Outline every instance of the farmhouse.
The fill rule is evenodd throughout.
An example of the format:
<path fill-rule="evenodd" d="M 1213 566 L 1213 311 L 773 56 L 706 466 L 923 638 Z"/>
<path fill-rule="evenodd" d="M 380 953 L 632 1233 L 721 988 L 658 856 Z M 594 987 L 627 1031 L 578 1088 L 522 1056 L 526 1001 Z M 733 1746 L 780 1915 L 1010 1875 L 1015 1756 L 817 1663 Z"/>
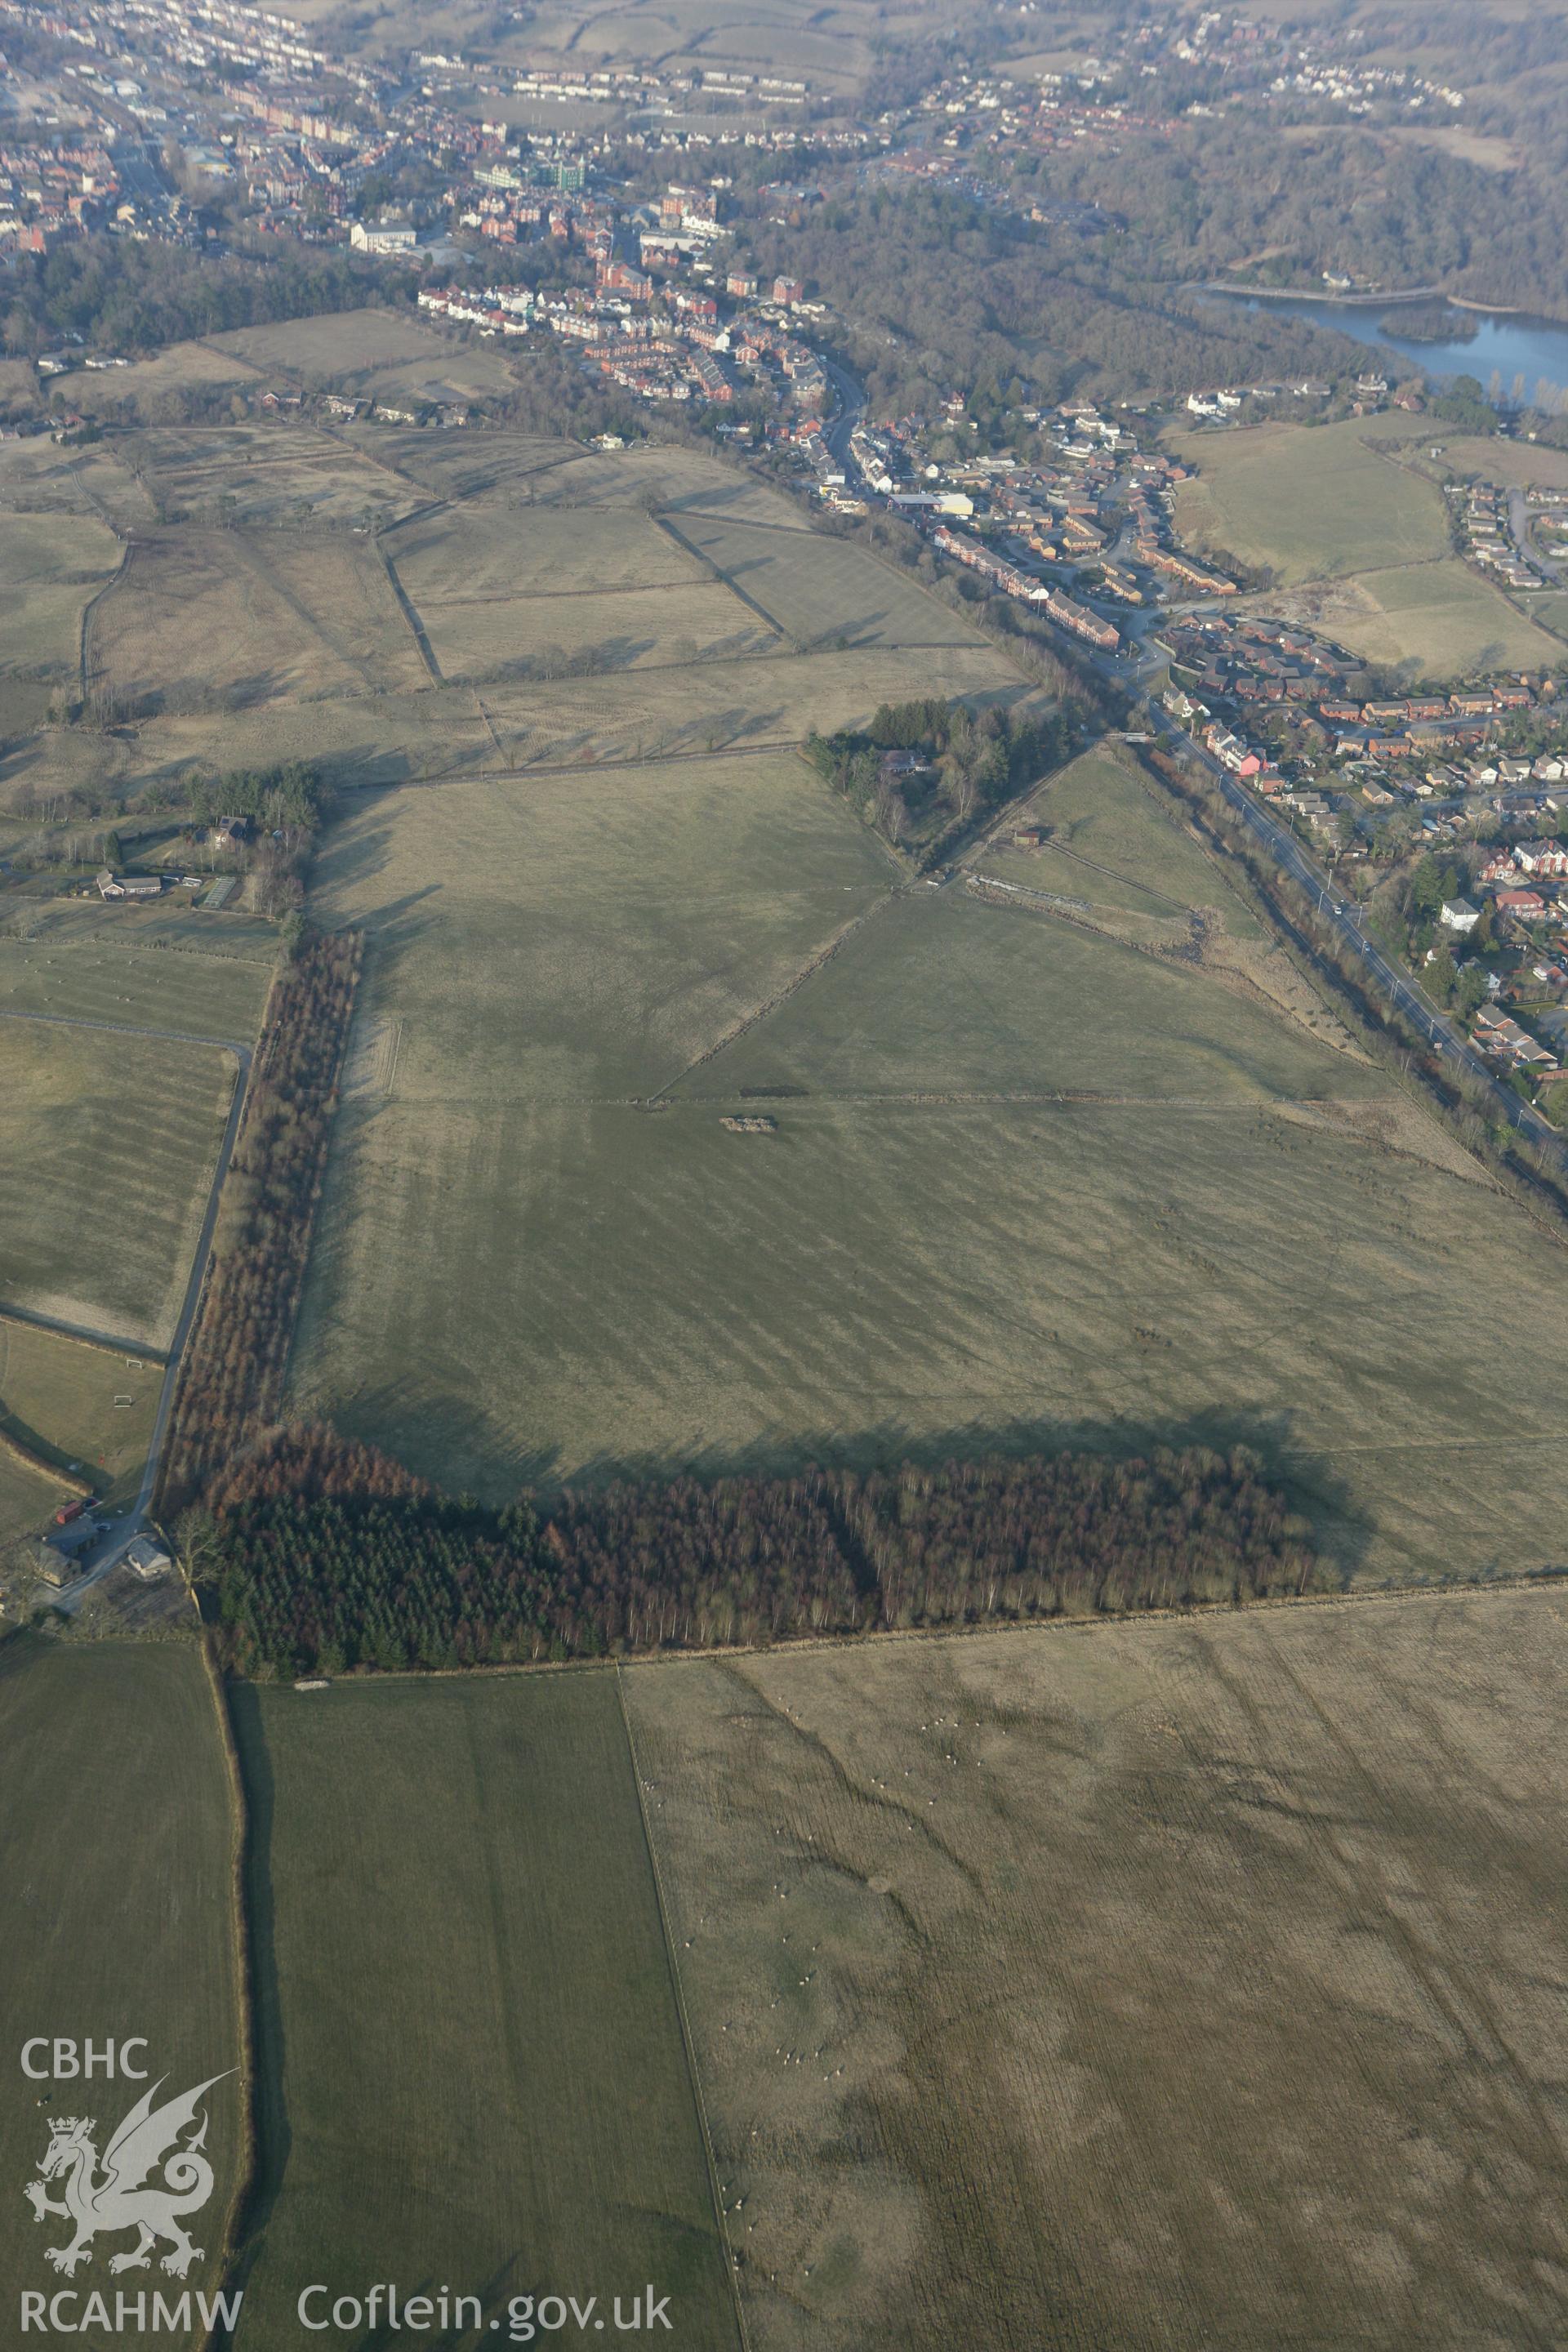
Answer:
<path fill-rule="evenodd" d="M 137 1537 L 124 1555 L 125 1563 L 138 1577 L 146 1581 L 152 1581 L 165 1574 L 173 1565 L 171 1556 L 156 1539 L 145 1535 Z"/>
<path fill-rule="evenodd" d="M 117 878 L 110 868 L 106 867 L 99 871 L 95 878 L 101 896 L 105 900 L 139 899 L 153 898 L 161 895 L 163 886 L 161 877 L 154 876 L 132 876 Z"/>

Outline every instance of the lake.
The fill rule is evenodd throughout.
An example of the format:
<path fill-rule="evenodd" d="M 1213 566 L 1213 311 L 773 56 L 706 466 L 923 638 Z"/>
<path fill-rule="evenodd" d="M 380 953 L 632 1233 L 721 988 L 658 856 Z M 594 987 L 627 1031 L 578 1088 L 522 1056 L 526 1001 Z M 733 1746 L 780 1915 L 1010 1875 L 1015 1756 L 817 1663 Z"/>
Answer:
<path fill-rule="evenodd" d="M 1217 292 L 1202 297 L 1220 308 L 1277 312 L 1323 328 L 1331 328 L 1363 344 L 1399 354 L 1412 370 L 1443 382 L 1466 373 L 1477 378 L 1494 404 L 1511 404 L 1520 378 L 1525 400 L 1552 410 L 1568 404 L 1568 327 L 1516 314 L 1453 311 L 1454 320 L 1471 321 L 1477 331 L 1436 342 L 1384 332 L 1379 320 L 1394 305 L 1323 302 L 1289 298 L 1271 299 Z M 1538 401 L 1537 386 L 1545 386 L 1549 396 Z"/>

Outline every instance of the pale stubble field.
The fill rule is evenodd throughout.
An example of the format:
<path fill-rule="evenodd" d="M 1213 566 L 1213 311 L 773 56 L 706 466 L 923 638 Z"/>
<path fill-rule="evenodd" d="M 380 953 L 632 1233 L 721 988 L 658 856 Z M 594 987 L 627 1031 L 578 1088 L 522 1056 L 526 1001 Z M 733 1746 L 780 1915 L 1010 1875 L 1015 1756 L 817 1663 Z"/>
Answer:
<path fill-rule="evenodd" d="M 628 1668 L 622 1675 L 754 2352 L 932 2352 L 953 2344 L 1182 2352 L 1208 2346 L 1498 2347 L 1558 2342 L 1565 2321 L 1563 1930 L 1555 1896 L 1568 1828 L 1568 1797 L 1553 1730 L 1568 1637 L 1562 1599 L 1548 1593 L 1383 1602 L 1185 1622 L 989 1634 Z"/>

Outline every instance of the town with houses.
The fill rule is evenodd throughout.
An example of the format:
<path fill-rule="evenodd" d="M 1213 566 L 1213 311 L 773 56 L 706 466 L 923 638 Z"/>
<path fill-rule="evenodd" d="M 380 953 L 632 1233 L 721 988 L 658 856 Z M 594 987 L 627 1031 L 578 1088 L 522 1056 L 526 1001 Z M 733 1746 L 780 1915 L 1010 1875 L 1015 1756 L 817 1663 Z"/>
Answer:
<path fill-rule="evenodd" d="M 902 104 L 859 115 L 806 78 L 689 60 L 570 70 L 558 57 L 529 58 L 525 28 L 485 59 L 419 47 L 375 64 L 329 49 L 289 16 L 226 0 L 0 0 L 0 256 L 43 252 L 90 230 L 210 245 L 237 218 L 251 232 L 331 244 L 440 258 L 451 236 L 497 224 L 486 233 L 557 234 L 526 194 L 542 178 L 568 204 L 628 156 L 668 150 L 703 161 L 703 177 L 735 154 L 809 150 L 816 165 L 949 178 L 969 155 L 968 193 L 1005 207 L 1008 163 L 1058 150 L 1084 153 L 1166 139 L 1179 115 L 1215 110 L 1204 100 L 1158 101 L 1164 69 L 1199 65 L 1219 76 L 1220 103 L 1267 117 L 1458 121 L 1464 92 L 1362 59 L 1360 28 L 1267 29 L 1228 10 L 1178 8 L 1128 27 L 1110 51 L 1067 70 L 941 74 Z M 397 220 L 364 222 L 362 192 L 384 176 L 407 191 Z M 531 117 L 521 171 L 510 125 L 521 105 Z M 1079 208 L 1085 227 L 1113 225 L 1090 206 Z"/>
<path fill-rule="evenodd" d="M 1565 764 L 1538 739 L 1556 702 L 1552 679 L 1500 677 L 1449 695 L 1368 694 L 1353 658 L 1302 626 L 1248 614 L 1243 584 L 1178 541 L 1173 494 L 1188 469 L 1159 445 L 1167 418 L 1215 426 L 1300 409 L 1356 415 L 1417 399 L 1367 365 L 1340 387 L 1321 380 L 1218 386 L 1160 406 L 1020 408 L 1008 421 L 1026 459 L 987 443 L 952 452 L 972 425 L 959 388 L 931 415 L 871 420 L 834 357 L 841 322 L 805 278 L 750 266 L 747 220 L 785 224 L 847 173 L 860 184 L 934 183 L 1005 209 L 1015 202 L 995 161 L 1059 147 L 1083 152 L 1168 135 L 1173 118 L 1154 95 L 1168 66 L 1217 68 L 1225 99 L 1278 111 L 1458 121 L 1463 92 L 1358 59 L 1356 29 L 1270 30 L 1217 9 L 1147 19 L 1076 72 L 942 76 L 903 106 L 868 119 L 844 114 L 806 79 L 690 65 L 569 70 L 524 59 L 510 76 L 437 48 L 374 66 L 331 53 L 287 16 L 212 0 L 0 0 L 0 269 L 92 232 L 214 247 L 238 233 L 323 245 L 416 273 L 417 310 L 437 328 L 521 350 L 548 336 L 603 385 L 755 453 L 840 522 L 895 514 L 942 567 L 1026 608 L 1130 689 L 1159 668 L 1165 718 L 1337 865 L 1374 874 L 1392 854 L 1463 856 L 1465 886 L 1440 911 L 1438 946 L 1487 975 L 1476 1041 L 1510 1071 L 1551 1077 L 1568 1038 L 1521 1029 L 1517 971 L 1550 995 L 1568 944 L 1556 835 Z M 1512 594 L 1559 586 L 1568 491 L 1452 484 L 1455 541 L 1468 561 Z M 262 414 L 296 415 L 313 398 L 328 419 L 458 427 L 475 420 L 466 402 L 423 407 L 279 383 L 259 395 Z M 69 346 L 37 356 L 57 432 L 71 432 L 70 373 L 124 363 L 122 355 Z M 759 177 L 758 150 L 784 175 L 799 153 L 810 176 Z M 1103 230 L 1110 217 L 1080 205 L 1074 226 Z M 534 116 L 519 131 L 509 100 Z"/>

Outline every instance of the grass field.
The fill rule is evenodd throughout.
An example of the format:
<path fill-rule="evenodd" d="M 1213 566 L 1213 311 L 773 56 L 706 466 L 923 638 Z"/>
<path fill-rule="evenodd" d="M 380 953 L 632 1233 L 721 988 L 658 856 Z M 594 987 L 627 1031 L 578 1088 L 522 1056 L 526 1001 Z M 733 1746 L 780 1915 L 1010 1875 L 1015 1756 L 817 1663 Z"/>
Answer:
<path fill-rule="evenodd" d="M 403 313 L 370 308 L 232 331 L 211 338 L 209 348 L 262 372 L 285 371 L 307 380 L 352 384 L 356 373 L 429 358 L 445 349 L 440 338 L 418 320 Z"/>
<path fill-rule="evenodd" d="M 148 425 L 180 416 L 185 394 L 194 389 L 208 394 L 232 389 L 248 394 L 263 388 L 257 369 L 236 354 L 229 354 L 203 342 L 191 341 L 170 345 L 152 358 L 135 361 L 127 367 L 98 373 L 73 371 L 70 382 L 71 403 L 84 415 L 97 419 L 128 415 Z"/>
<path fill-rule="evenodd" d="M 174 707 L 207 689 L 240 704 L 418 689 L 428 673 L 377 554 L 364 541 L 339 534 L 312 537 L 182 529 L 139 541 L 123 572 L 96 606 L 89 624 L 88 656 L 90 683 Z"/>
<path fill-rule="evenodd" d="M 1364 659 L 1438 681 L 1513 667 L 1538 667 L 1555 658 L 1554 642 L 1500 593 L 1449 551 L 1444 496 L 1437 478 L 1451 468 L 1467 471 L 1467 452 L 1483 473 L 1496 443 L 1460 441 L 1435 466 L 1414 444 L 1405 457 L 1396 453 L 1410 420 L 1366 419 L 1316 429 L 1276 424 L 1214 435 L 1167 435 L 1169 446 L 1200 469 L 1198 478 L 1178 487 L 1175 520 L 1184 541 L 1273 571 L 1280 589 L 1258 607 L 1317 626 Z M 1490 478 L 1513 478 L 1505 468 Z"/>
<path fill-rule="evenodd" d="M 867 723 L 880 702 L 932 695 L 971 698 L 977 705 L 1016 703 L 1026 689 L 1001 654 L 981 641 L 910 652 L 875 647 L 797 656 L 777 653 L 752 661 L 544 684 L 486 683 L 481 696 L 505 765 L 619 760 L 644 761 L 761 745 L 798 743 L 814 727 L 824 731 Z"/>
<path fill-rule="evenodd" d="M 0 675 L 37 674 L 73 679 L 77 673 L 83 606 L 114 572 L 121 560 L 121 545 L 104 523 L 88 517 L 11 513 L 0 520 Z"/>
<path fill-rule="evenodd" d="M 75 1467 L 104 1502 L 119 1502 L 136 1490 L 145 1463 L 163 1372 L 161 1360 L 89 1346 L 0 1317 L 0 1430 L 68 1471 Z M 0 1544 L 35 1524 L 70 1492 L 0 1451 Z M 5 1480 L 14 1481 L 17 1491 L 7 1495 Z"/>
<path fill-rule="evenodd" d="M 1568 488 L 1568 451 L 1540 445 L 1492 437 L 1441 437 L 1444 472 L 1510 486 Z"/>
<path fill-rule="evenodd" d="M 521 676 L 557 673 L 568 659 L 591 659 L 600 671 L 622 671 L 640 666 L 683 670 L 695 660 L 733 661 L 768 652 L 782 643 L 778 634 L 720 583 L 699 580 L 675 586 L 629 588 L 608 593 L 538 594 L 423 603 L 418 611 L 442 677 L 448 681 L 480 680 L 510 669 Z"/>
<path fill-rule="evenodd" d="M 1568 1825 L 1552 1729 L 1568 1646 L 1563 1601 L 1548 1593 L 1400 1602 L 1184 1624 L 1002 1634 L 630 1668 L 625 1679 L 720 2172 L 742 2203 L 731 2221 L 754 2351 L 1114 2345 L 1120 2352 L 1197 2352 L 1197 2347 L 1473 2347 L 1553 2342 L 1563 2326 L 1563 2143 L 1554 2120 L 1568 2049 L 1557 1988 L 1568 1965 L 1554 1864 Z"/>
<path fill-rule="evenodd" d="M 233 1058 L 220 1049 L 18 1021 L 0 1021 L 0 1303 L 133 1343 L 167 1344 L 183 1298 L 233 1086 Z"/>
<path fill-rule="evenodd" d="M 583 510 L 596 508 L 645 509 L 651 501 L 677 519 L 688 511 L 814 535 L 800 505 L 742 468 L 700 451 L 651 445 L 620 453 L 592 452 L 570 457 L 538 478 L 534 485 L 539 503 L 566 505 Z"/>
<path fill-rule="evenodd" d="M 365 1076 L 341 1119 L 295 1360 L 299 1398 L 448 1484 L 501 1496 L 524 1481 L 679 1464 L 781 1463 L 1079 1438 L 1121 1445 L 1192 1429 L 1258 1442 L 1301 1496 L 1336 1559 L 1363 1577 L 1540 1564 L 1553 1557 L 1565 1483 L 1551 1438 L 1568 1397 L 1552 1245 L 1454 1147 L 1305 1009 L 1288 1020 L 1267 999 L 1268 962 L 1214 971 L 950 888 L 893 897 L 874 845 L 796 766 L 749 760 L 405 793 L 371 803 L 325 850 L 321 911 L 369 926 Z M 1214 901 L 1209 868 L 1156 813 L 1118 833 L 1121 881 L 1183 877 Z M 1471 1301 L 1500 1282 L 1528 1320 L 1529 1399 L 1503 1397 Z M 775 1087 L 776 1135 L 741 1138 L 719 1123 Z M 863 916 L 830 961 L 808 972 L 825 942 Z M 801 983 L 734 1034 L 792 977 Z M 674 1086 L 659 1111 L 632 1102 Z"/>
<path fill-rule="evenodd" d="M 183 1298 L 236 1074 L 234 1056 L 222 1047 L 187 1042 L 195 1036 L 244 1042 L 258 1030 L 271 975 L 271 961 L 114 945 L 72 920 L 79 909 L 64 906 L 56 926 L 36 940 L 0 940 L 0 1303 L 135 1343 L 166 1345 Z M 21 1410 L 0 1377 L 0 1400 Z"/>
<path fill-rule="evenodd" d="M 266 963 L 231 957 L 134 949 L 84 939 L 68 947 L 62 940 L 79 928 L 66 920 L 42 942 L 0 941 L 0 1013 L 40 1013 L 60 1018 L 239 1042 L 250 1038 L 258 1028 L 270 980 L 277 934 L 270 932 L 271 954 Z M 59 911 L 67 919 L 78 910 L 69 907 Z"/>
<path fill-rule="evenodd" d="M 767 1018 L 681 1084 L 681 1095 L 731 1096 L 747 1087 L 784 1086 L 856 1101 L 922 1094 L 949 1098 L 1021 1093 L 1037 1099 L 1061 1093 L 1215 1102 L 1362 1095 L 1384 1083 L 1362 1066 L 1330 1053 L 1263 1004 L 1223 991 L 1206 972 L 1163 961 L 1050 917 L 983 903 L 955 889 L 938 897 L 924 890 L 893 903 Z"/>
<path fill-rule="evenodd" d="M 1553 640 L 1498 590 L 1455 556 L 1305 586 L 1249 604 L 1249 607 L 1314 624 L 1349 650 L 1367 659 L 1402 669 L 1409 677 L 1445 680 L 1510 667 L 1538 668 L 1558 657 Z"/>
<path fill-rule="evenodd" d="M 279 425 L 237 424 L 232 425 L 153 430 L 140 435 L 134 446 L 149 491 L 166 522 L 220 521 L 230 527 L 298 529 L 310 522 L 336 526 L 369 526 L 394 520 L 418 500 L 416 487 L 326 432 Z"/>
<path fill-rule="evenodd" d="M 703 1046 L 783 984 L 849 919 L 887 890 L 893 867 L 871 836 L 845 819 L 802 761 L 782 754 L 370 796 L 329 838 L 317 861 L 316 889 L 323 916 L 365 923 L 371 952 L 363 999 L 367 1018 L 396 1018 L 404 1029 L 395 1085 L 396 1109 L 441 1104 L 451 1121 L 483 1128 L 501 1104 L 646 1094 L 674 1079 Z"/>
<path fill-rule="evenodd" d="M 648 517 L 595 509 L 580 514 L 548 508 L 524 513 L 511 507 L 467 501 L 419 516 L 386 534 L 383 541 L 408 598 L 416 607 L 499 597 L 679 588 L 710 581 L 709 569 Z"/>
<path fill-rule="evenodd" d="M 514 505 L 529 503 L 538 485 L 535 478 L 579 457 L 578 446 L 552 436 L 526 435 L 500 429 L 482 433 L 435 433 L 361 423 L 347 426 L 337 438 L 383 467 L 390 468 L 452 500 L 479 499 Z M 481 540 L 487 530 L 488 518 L 481 513 L 477 521 Z"/>
<path fill-rule="evenodd" d="M 475 776 L 534 765 L 645 760 L 800 740 L 814 725 L 826 730 L 865 723 L 881 700 L 931 695 L 963 695 L 980 705 L 1014 703 L 1026 689 L 999 651 L 983 643 L 907 652 L 881 648 L 732 662 L 544 683 L 485 682 L 481 694 L 465 686 L 307 703 L 280 702 L 202 715 L 160 715 L 109 738 L 83 730 L 45 729 L 0 753 L 0 807 L 81 788 L 129 794 L 151 782 L 178 785 L 194 765 L 213 772 L 306 758 L 344 786 L 382 785 L 426 777 Z"/>
<path fill-rule="evenodd" d="M 176 983 L 168 1002 L 177 1007 L 188 984 L 195 1000 L 195 1009 L 203 1019 L 228 1003 L 227 982 L 212 973 L 200 978 L 207 960 L 232 961 L 271 968 L 279 949 L 277 927 L 263 918 L 232 910 L 210 911 L 174 902 L 105 902 L 96 898 L 89 899 L 59 898 L 36 902 L 29 912 L 14 917 L 12 935 L 33 945 L 107 948 L 129 953 L 150 950 L 197 958 L 197 976 Z M 0 962 L 0 1006 L 4 1006 L 5 981 L 15 978 L 15 965 Z M 110 997 L 120 994 L 110 979 Z"/>
<path fill-rule="evenodd" d="M 1032 888 L 1083 898 L 1099 909 L 1163 919 L 1194 909 L 1215 909 L 1226 930 L 1237 938 L 1258 939 L 1261 927 L 1225 879 L 1224 871 L 1166 805 L 1157 802 L 1137 771 L 1097 750 L 1058 772 L 1019 815 L 1018 824 L 1038 826 L 1049 835 L 1041 850 L 1020 850 L 1010 845 L 1011 826 L 995 839 L 977 864 L 977 872 Z"/>
<path fill-rule="evenodd" d="M 46 1524 L 68 1494 L 44 1471 L 34 1468 L 0 1448 L 0 1547 Z"/>
<path fill-rule="evenodd" d="M 966 622 L 913 583 L 854 544 L 795 531 L 784 531 L 683 512 L 671 518 L 671 529 L 711 563 L 719 574 L 801 646 L 835 645 L 910 646 L 973 645 L 978 635 Z"/>
<path fill-rule="evenodd" d="M 0 509 L 10 519 L 20 514 L 70 513 L 101 523 L 106 520 L 121 531 L 143 527 L 153 520 L 153 502 L 115 444 L 59 445 L 46 436 L 0 444 Z"/>
<path fill-rule="evenodd" d="M 1226 551 L 1250 565 L 1270 567 L 1282 586 L 1431 561 L 1448 551 L 1445 504 L 1439 488 L 1367 445 L 1361 419 L 1314 428 L 1272 424 L 1221 433 L 1166 435 L 1166 447 L 1200 470 L 1196 478 L 1178 486 L 1174 520 L 1184 543 Z"/>
<path fill-rule="evenodd" d="M 296 2297 L 309 2282 L 390 2280 L 477 2292 L 503 2326 L 510 2297 L 549 2294 L 630 2297 L 650 2281 L 671 2298 L 672 2342 L 695 2352 L 736 2346 L 735 2322 L 624 1725 L 612 1675 L 334 1688 L 325 1697 L 244 1689 L 236 1701 L 256 1839 L 252 1890 L 258 1988 L 258 2068 L 264 2158 L 258 2240 L 237 2344 L 264 2352 L 294 2337 Z"/>
<path fill-rule="evenodd" d="M 0 1969 L 12 2054 L 0 2095 L 14 2192 L 0 2202 L 0 2265 L 12 2289 L 52 2292 L 66 2284 L 44 2261 L 44 2247 L 67 2242 L 67 2226 L 54 2217 L 39 2226 L 18 2192 L 47 2146 L 49 2113 L 95 2116 L 99 2155 L 142 2087 L 118 2080 L 54 2084 L 48 2110 L 36 2104 L 42 2087 L 23 2076 L 16 2053 L 25 2038 L 39 2034 L 95 2042 L 146 2035 L 145 2063 L 173 2095 L 230 2070 L 238 2059 L 229 1906 L 230 1827 L 227 1791 L 211 1697 L 197 1654 L 187 1645 L 64 1644 L 22 1634 L 0 1648 L 0 1745 L 6 1758 L 6 1801 L 0 1821 Z M 209 2093 L 206 2149 L 217 2179 L 193 2232 L 209 2258 L 194 2268 L 188 2284 L 212 2292 L 219 2284 L 216 2256 L 238 2158 L 239 2111 L 232 2079 Z M 93 2264 L 74 2284 L 113 2293 L 107 2260 L 133 2242 L 124 2234 L 99 2242 Z M 118 2341 L 178 2346 L 177 2335 L 141 2336 L 132 2328 Z M 157 2268 L 117 2283 L 173 2287 Z"/>

